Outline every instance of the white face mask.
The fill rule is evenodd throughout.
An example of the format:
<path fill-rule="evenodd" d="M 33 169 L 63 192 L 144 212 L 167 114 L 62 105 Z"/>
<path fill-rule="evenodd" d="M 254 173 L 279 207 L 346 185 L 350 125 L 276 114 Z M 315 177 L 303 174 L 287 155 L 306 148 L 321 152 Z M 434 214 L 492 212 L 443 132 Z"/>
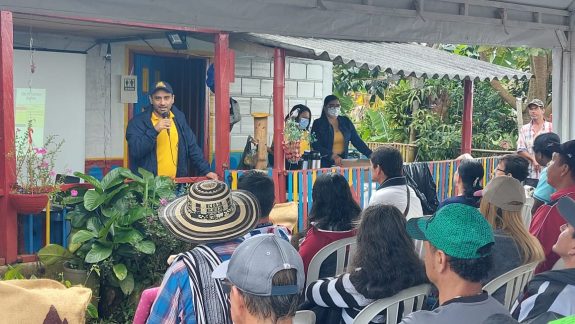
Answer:
<path fill-rule="evenodd" d="M 332 117 L 336 117 L 339 116 L 340 112 L 340 107 L 331 107 L 327 108 L 327 114 Z"/>

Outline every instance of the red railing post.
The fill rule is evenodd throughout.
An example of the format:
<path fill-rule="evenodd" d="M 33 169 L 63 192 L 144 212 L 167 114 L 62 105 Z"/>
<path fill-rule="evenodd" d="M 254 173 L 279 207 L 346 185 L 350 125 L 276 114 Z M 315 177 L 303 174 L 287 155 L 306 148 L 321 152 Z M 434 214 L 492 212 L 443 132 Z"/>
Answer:
<path fill-rule="evenodd" d="M 14 153 L 15 133 L 13 71 L 13 20 L 11 12 L 4 11 L 0 11 L 0 73 L 2 80 L 0 87 L 0 265 L 3 258 L 6 263 L 11 263 L 17 261 L 17 214 L 15 210 L 11 205 L 9 199 L 9 194 L 11 187 L 16 181 L 16 161 Z"/>
<path fill-rule="evenodd" d="M 274 168 L 273 172 L 275 185 L 275 194 L 277 202 L 285 202 L 286 198 L 286 179 L 284 174 L 285 168 L 285 162 L 284 151 L 282 147 L 284 126 L 284 112 L 285 90 L 285 49 L 275 48 L 274 51 L 274 68 L 273 91 L 273 107 L 274 129 Z"/>
<path fill-rule="evenodd" d="M 215 162 L 216 172 L 222 180 L 224 176 L 224 170 L 229 168 L 230 152 L 229 95 L 229 34 L 225 33 L 219 33 L 215 35 L 215 93 L 215 103 L 216 107 L 215 112 Z"/>
<path fill-rule="evenodd" d="M 473 80 L 464 80 L 464 97 L 463 112 L 462 129 L 462 133 L 461 154 L 471 153 L 472 139 L 472 126 L 473 104 Z"/>

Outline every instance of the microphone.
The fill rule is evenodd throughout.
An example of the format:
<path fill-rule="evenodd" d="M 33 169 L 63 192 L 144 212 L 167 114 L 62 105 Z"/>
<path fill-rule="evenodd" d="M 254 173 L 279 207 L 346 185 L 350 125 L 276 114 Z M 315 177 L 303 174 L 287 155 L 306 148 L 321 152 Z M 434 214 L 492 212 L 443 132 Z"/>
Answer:
<path fill-rule="evenodd" d="M 161 115 L 162 118 L 164 119 L 168 119 L 170 114 L 168 113 L 170 112 L 163 112 Z M 170 137 L 170 129 L 166 129 L 168 137 L 169 135 Z"/>

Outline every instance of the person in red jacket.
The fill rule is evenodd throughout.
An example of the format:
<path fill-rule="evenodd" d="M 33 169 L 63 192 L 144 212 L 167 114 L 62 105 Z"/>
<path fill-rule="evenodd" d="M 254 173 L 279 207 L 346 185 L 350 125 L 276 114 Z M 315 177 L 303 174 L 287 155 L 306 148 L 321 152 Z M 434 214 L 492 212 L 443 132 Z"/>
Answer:
<path fill-rule="evenodd" d="M 560 227 L 567 222 L 560 214 L 556 205 L 559 199 L 566 196 L 575 198 L 575 140 L 571 140 L 560 145 L 556 144 L 551 147 L 554 154 L 551 162 L 547 169 L 547 180 L 550 185 L 557 190 L 551 197 L 551 202 L 543 205 L 539 207 L 533 217 L 530 227 L 529 232 L 536 237 L 537 237 L 543 247 L 545 254 L 545 261 L 539 264 L 535 271 L 537 273 L 551 270 L 554 264 L 559 260 L 559 256 L 551 250 L 561 232 Z"/>
<path fill-rule="evenodd" d="M 347 181 L 344 176 L 336 173 L 328 173 L 318 176 L 313 186 L 312 201 L 312 205 L 308 221 L 309 222 L 305 237 L 301 243 L 299 248 L 299 252 L 304 262 L 304 269 L 306 274 L 310 262 L 314 255 L 325 246 L 335 241 L 357 235 L 355 227 L 361 212 L 361 209 L 353 197 Z M 320 277 L 334 275 L 335 265 L 335 259 L 328 258 L 322 265 L 320 269 Z"/>

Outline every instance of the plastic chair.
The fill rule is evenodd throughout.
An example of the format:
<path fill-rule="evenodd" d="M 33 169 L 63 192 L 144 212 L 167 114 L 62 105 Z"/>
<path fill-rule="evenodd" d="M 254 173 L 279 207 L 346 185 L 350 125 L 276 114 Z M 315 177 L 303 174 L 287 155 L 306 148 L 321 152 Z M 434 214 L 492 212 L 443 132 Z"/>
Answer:
<path fill-rule="evenodd" d="M 323 262 L 332 254 L 336 251 L 337 258 L 335 275 L 338 275 L 344 272 L 346 267 L 354 255 L 357 244 L 356 237 L 350 237 L 333 242 L 324 247 L 316 253 L 310 262 L 308 269 L 306 280 L 307 285 L 319 279 L 320 268 Z"/>
<path fill-rule="evenodd" d="M 316 316 L 314 312 L 310 310 L 299 310 L 301 311 L 297 311 L 292 321 L 293 324 L 315 324 L 316 322 Z"/>
<path fill-rule="evenodd" d="M 381 299 L 373 302 L 361 310 L 355 318 L 353 322 L 355 324 L 367 324 L 376 316 L 386 310 L 386 324 L 396 324 L 401 322 L 402 318 L 411 313 L 422 309 L 424 300 L 431 290 L 431 284 L 423 284 L 403 290 L 393 296 Z M 400 315 L 400 305 L 403 305 L 402 311 Z"/>
<path fill-rule="evenodd" d="M 529 229 L 532 218 L 532 213 L 531 211 L 533 207 L 534 203 L 534 198 L 530 197 L 527 197 L 524 205 L 522 211 L 522 218 L 524 225 Z"/>
<path fill-rule="evenodd" d="M 519 267 L 508 272 L 494 279 L 485 285 L 484 285 L 483 289 L 491 295 L 501 287 L 506 286 L 505 292 L 504 305 L 510 311 L 513 303 L 526 285 L 531 279 L 538 262 L 534 262 Z"/>

